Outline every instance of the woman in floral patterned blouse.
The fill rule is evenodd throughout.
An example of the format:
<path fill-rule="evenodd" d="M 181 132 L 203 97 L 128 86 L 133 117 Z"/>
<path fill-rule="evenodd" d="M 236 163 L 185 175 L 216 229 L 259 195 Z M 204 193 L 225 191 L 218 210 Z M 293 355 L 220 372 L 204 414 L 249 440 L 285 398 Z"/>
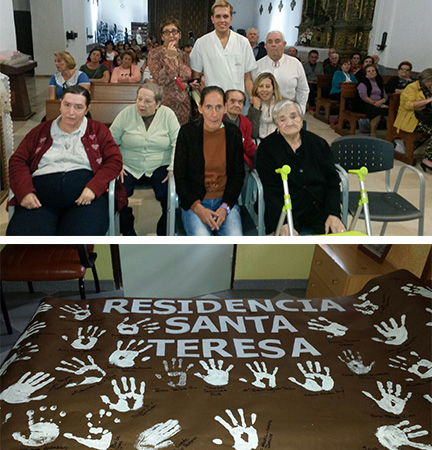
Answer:
<path fill-rule="evenodd" d="M 190 98 L 188 92 L 188 81 L 191 75 L 191 70 L 189 66 L 189 55 L 178 48 L 178 44 L 181 36 L 180 24 L 175 18 L 167 18 L 162 22 L 160 27 L 163 45 L 155 48 L 149 52 L 148 61 L 148 65 L 153 78 L 155 82 L 164 88 L 162 104 L 171 108 L 175 113 L 181 126 L 189 121 L 190 107 Z"/>

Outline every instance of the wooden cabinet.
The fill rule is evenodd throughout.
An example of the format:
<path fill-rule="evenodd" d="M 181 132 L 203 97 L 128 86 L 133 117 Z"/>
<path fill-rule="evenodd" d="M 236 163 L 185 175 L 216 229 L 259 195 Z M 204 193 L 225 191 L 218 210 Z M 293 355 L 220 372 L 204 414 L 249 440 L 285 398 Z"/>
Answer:
<path fill-rule="evenodd" d="M 367 281 L 376 277 L 397 270 L 394 266 L 386 261 L 382 264 L 376 262 L 358 249 L 356 244 L 339 244 L 337 245 L 316 245 L 314 253 L 306 296 L 308 298 L 312 298 L 328 296 L 342 296 L 355 294 L 363 288 Z"/>

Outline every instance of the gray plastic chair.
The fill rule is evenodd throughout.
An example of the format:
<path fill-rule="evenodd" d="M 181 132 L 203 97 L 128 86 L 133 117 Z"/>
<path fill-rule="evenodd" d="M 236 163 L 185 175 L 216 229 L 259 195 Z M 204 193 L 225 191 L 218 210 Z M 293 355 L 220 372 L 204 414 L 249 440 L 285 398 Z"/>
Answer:
<path fill-rule="evenodd" d="M 264 227 L 264 211 L 263 188 L 257 172 L 254 170 L 249 173 L 245 192 L 239 196 L 239 203 L 244 235 L 254 235 L 262 236 L 265 234 Z M 183 225 L 181 218 L 181 212 L 179 204 L 179 200 L 176 192 L 174 175 L 169 173 L 168 186 L 167 225 L 167 236 L 181 236 L 186 234 Z M 257 209 L 255 212 L 255 205 L 257 202 Z"/>
<path fill-rule="evenodd" d="M 343 170 L 339 170 L 339 174 L 344 174 L 348 188 L 349 183 L 347 171 L 351 169 L 358 169 L 363 166 L 367 167 L 369 173 L 385 171 L 385 191 L 374 192 L 368 191 L 370 215 L 372 221 L 384 222 L 380 234 L 384 236 L 388 222 L 419 220 L 418 235 L 422 237 L 424 230 L 425 184 L 423 174 L 417 169 L 406 164 L 399 170 L 393 189 L 390 184 L 391 173 L 394 163 L 394 153 L 393 144 L 384 140 L 370 137 L 356 136 L 347 136 L 336 139 L 332 144 L 331 148 L 336 162 Z M 398 193 L 404 171 L 411 170 L 416 174 L 419 180 L 419 205 L 417 208 Z M 360 192 L 351 192 L 347 195 L 345 189 L 342 198 L 343 218 L 349 213 L 354 216 L 360 196 Z M 364 219 L 363 212 L 359 218 Z M 366 178 L 366 189 L 367 187 L 367 176 Z"/>

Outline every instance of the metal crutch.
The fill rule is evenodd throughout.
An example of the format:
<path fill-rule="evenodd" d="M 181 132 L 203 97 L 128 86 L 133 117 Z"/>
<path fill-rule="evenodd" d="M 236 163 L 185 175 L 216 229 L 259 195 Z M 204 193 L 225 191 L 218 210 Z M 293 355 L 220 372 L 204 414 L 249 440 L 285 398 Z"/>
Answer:
<path fill-rule="evenodd" d="M 359 180 L 360 186 L 360 197 L 357 209 L 349 227 L 349 231 L 352 231 L 356 225 L 360 215 L 362 207 L 364 211 L 364 216 L 366 231 L 368 236 L 372 236 L 371 227 L 368 196 L 367 191 L 365 187 L 365 177 L 368 173 L 368 169 L 364 166 L 357 170 L 350 170 L 347 172 L 357 175 Z"/>
<path fill-rule="evenodd" d="M 275 233 L 276 237 L 280 235 L 280 232 L 285 220 L 285 217 L 287 217 L 289 235 L 294 237 L 294 228 L 292 212 L 292 206 L 291 199 L 289 194 L 288 179 L 288 175 L 291 171 L 290 166 L 284 165 L 283 167 L 275 170 L 275 172 L 280 174 L 282 179 L 284 195 L 284 203 L 279 220 Z"/>

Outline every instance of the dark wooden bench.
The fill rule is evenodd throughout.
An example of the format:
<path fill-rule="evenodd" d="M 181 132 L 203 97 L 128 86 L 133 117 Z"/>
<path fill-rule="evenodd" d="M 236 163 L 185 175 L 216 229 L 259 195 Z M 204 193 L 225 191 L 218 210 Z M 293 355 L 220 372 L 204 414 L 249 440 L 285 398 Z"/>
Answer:
<path fill-rule="evenodd" d="M 427 138 L 429 136 L 425 133 L 415 131 L 411 133 L 402 130 L 398 131 L 393 125 L 397 115 L 400 103 L 400 93 L 389 94 L 389 107 L 387 123 L 386 141 L 392 142 L 398 138 L 404 142 L 405 146 L 405 153 L 395 151 L 395 159 L 399 160 L 411 165 L 416 165 L 416 158 L 414 157 L 415 145 L 416 141 Z"/>
<path fill-rule="evenodd" d="M 336 111 L 339 107 L 339 102 L 328 97 L 332 85 L 332 81 L 333 75 L 329 74 L 319 74 L 317 77 L 317 89 L 316 110 L 314 114 L 314 117 L 328 124 L 330 115 L 332 109 Z M 320 114 L 323 107 L 325 115 Z"/>
<path fill-rule="evenodd" d="M 93 100 L 116 101 L 135 101 L 138 89 L 143 84 L 133 84 L 111 83 L 107 83 L 99 81 L 92 81 L 91 84 L 90 90 L 92 102 Z"/>
<path fill-rule="evenodd" d="M 354 99 L 356 95 L 356 83 L 341 83 L 341 91 L 339 113 L 338 124 L 330 126 L 339 134 L 343 136 L 348 135 L 352 135 L 356 134 L 357 123 L 360 119 L 367 118 L 365 114 L 357 112 L 351 110 L 351 105 L 347 102 Z M 349 131 L 342 129 L 345 122 L 349 122 Z"/>
<path fill-rule="evenodd" d="M 123 101 L 93 100 L 90 109 L 91 118 L 101 122 L 109 127 L 121 110 L 130 105 L 135 103 L 135 101 Z M 46 100 L 46 119 L 48 120 L 55 119 L 59 114 L 60 104 L 60 100 Z"/>

